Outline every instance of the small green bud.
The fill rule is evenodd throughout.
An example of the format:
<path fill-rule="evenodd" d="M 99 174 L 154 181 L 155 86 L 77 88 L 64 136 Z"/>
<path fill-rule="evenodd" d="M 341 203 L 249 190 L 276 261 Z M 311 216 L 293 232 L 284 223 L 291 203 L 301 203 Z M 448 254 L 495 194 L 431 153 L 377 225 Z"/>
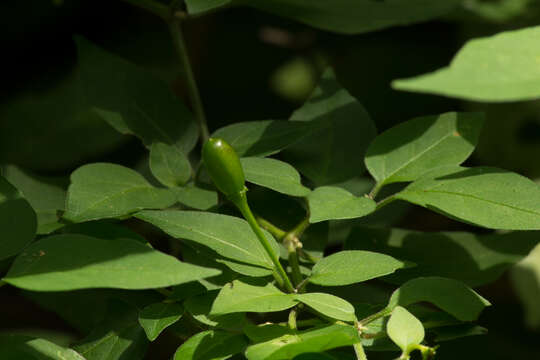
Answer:
<path fill-rule="evenodd" d="M 202 154 L 203 160 L 210 175 L 216 187 L 230 199 L 233 201 L 238 198 L 239 195 L 245 191 L 245 182 L 244 173 L 238 156 L 232 147 L 222 139 L 216 138 L 210 138 L 203 146 Z"/>

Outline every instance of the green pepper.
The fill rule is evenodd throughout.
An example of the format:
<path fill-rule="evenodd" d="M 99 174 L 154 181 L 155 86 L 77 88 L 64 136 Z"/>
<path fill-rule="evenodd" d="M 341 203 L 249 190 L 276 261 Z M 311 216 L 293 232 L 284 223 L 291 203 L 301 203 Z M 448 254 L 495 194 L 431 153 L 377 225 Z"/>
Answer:
<path fill-rule="evenodd" d="M 203 147 L 202 156 L 207 169 L 216 187 L 232 201 L 234 202 L 246 191 L 244 173 L 238 156 L 233 148 L 225 141 L 219 138 L 210 138 Z"/>

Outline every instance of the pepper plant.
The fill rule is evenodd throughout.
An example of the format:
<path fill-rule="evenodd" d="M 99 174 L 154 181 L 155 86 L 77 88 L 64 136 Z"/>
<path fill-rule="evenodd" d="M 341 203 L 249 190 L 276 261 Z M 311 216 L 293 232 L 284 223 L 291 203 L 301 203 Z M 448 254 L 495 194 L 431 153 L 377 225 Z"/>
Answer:
<path fill-rule="evenodd" d="M 312 95 L 286 119 L 238 122 L 210 131 L 182 31 L 183 22 L 231 6 L 249 6 L 332 32 L 354 34 L 429 20 L 447 14 L 462 1 L 379 1 L 366 0 L 300 1 L 189 0 L 167 3 L 150 0 L 124 0 L 159 17 L 167 24 L 189 88 L 190 104 L 183 104 L 165 83 L 139 67 L 78 36 L 74 38 L 78 55 L 76 91 L 83 95 L 85 114 L 107 123 L 122 134 L 138 136 L 148 151 L 146 174 L 114 163 L 85 163 L 71 174 L 68 189 L 11 165 L 4 166 L 0 183 L 0 257 L 4 268 L 0 285 L 19 288 L 27 297 L 58 314 L 86 336 L 61 346 L 46 339 L 16 334 L 0 334 L 0 359 L 61 359 L 116 360 L 154 358 L 147 345 L 169 335 L 175 342 L 174 360 L 246 359 L 250 360 L 323 359 L 367 359 L 388 351 L 386 359 L 434 358 L 446 340 L 486 333 L 476 322 L 489 301 L 473 289 L 492 282 L 539 243 L 536 230 L 540 230 L 540 186 L 520 174 L 493 167 L 464 166 L 478 142 L 485 116 L 480 112 L 450 112 L 413 118 L 378 134 L 375 124 L 358 99 L 341 86 L 330 65 L 323 70 Z M 392 82 L 395 89 L 489 102 L 525 100 L 540 98 L 538 62 L 540 28 L 532 27 L 471 41 L 461 49 L 449 67 L 424 75 Z M 381 226 L 396 210 L 397 203 L 410 203 L 466 224 L 471 232 L 422 232 Z"/>

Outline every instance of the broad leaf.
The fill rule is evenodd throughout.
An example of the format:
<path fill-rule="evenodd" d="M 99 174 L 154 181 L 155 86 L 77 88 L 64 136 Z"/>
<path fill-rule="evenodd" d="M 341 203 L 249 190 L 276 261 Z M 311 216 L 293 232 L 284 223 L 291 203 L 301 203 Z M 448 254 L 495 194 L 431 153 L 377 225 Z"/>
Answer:
<path fill-rule="evenodd" d="M 154 176 L 165 186 L 172 187 L 183 185 L 188 181 L 191 176 L 191 165 L 186 155 L 179 149 L 177 147 L 158 142 L 152 144 L 150 152 L 150 168 Z"/>
<path fill-rule="evenodd" d="M 358 251 L 341 251 L 324 258 L 314 265 L 310 279 L 310 283 L 327 286 L 335 286 L 352 284 L 365 281 L 390 274 L 399 269 L 405 267 L 404 263 L 387 255 L 372 252 L 356 250 Z"/>
<path fill-rule="evenodd" d="M 425 332 L 422 323 L 413 315 L 404 308 L 403 307 L 397 306 L 393 311 L 391 316 L 387 324 L 387 333 L 391 340 L 397 345 L 398 345 L 404 354 L 408 354 L 415 345 L 419 345 L 424 340 Z"/>
<path fill-rule="evenodd" d="M 436 94 L 475 101 L 496 102 L 528 100 L 540 98 L 540 70 L 538 66 L 538 53 L 540 49 L 540 45 L 537 40 L 540 35 L 540 26 L 504 32 L 493 36 L 469 41 L 458 53 L 449 66 L 430 73 L 407 79 L 393 81 L 393 87 L 399 90 Z"/>
<path fill-rule="evenodd" d="M 540 187 L 529 179 L 515 173 L 494 168 L 480 167 L 462 170 L 443 176 L 435 177 L 427 176 L 413 183 L 396 195 L 396 198 L 420 205 L 458 220 L 488 228 L 512 230 L 540 230 Z"/>
<path fill-rule="evenodd" d="M 287 195 L 303 197 L 309 194 L 310 190 L 301 184 L 301 178 L 297 171 L 290 165 L 284 162 L 275 159 L 251 157 L 241 159 L 241 163 L 243 168 L 246 181 L 268 188 Z"/>
<path fill-rule="evenodd" d="M 308 134 L 315 128 L 313 124 L 274 120 L 265 120 L 263 121 L 257 121 L 236 123 L 219 129 L 211 135 L 212 137 L 221 138 L 228 142 L 235 150 L 239 156 L 267 156 L 278 152 L 289 146 Z"/>
<path fill-rule="evenodd" d="M 242 328 L 246 322 L 246 318 L 244 313 L 232 313 L 221 315 L 211 315 L 212 306 L 219 293 L 219 290 L 212 290 L 202 294 L 191 297 L 184 302 L 184 306 L 194 319 L 207 326 L 223 329 L 230 330 L 234 332 Z"/>
<path fill-rule="evenodd" d="M 140 326 L 138 322 L 138 310 L 135 306 L 130 305 L 125 302 L 114 299 L 109 301 L 107 311 L 103 319 L 91 333 L 77 345 L 74 348 L 84 356 L 88 360 L 122 360 L 126 359 L 135 360 L 140 360 L 144 358 L 148 345 L 148 341 L 144 331 Z"/>
<path fill-rule="evenodd" d="M 160 228 L 173 237 L 187 239 L 208 247 L 224 257 L 246 263 L 273 269 L 273 264 L 246 221 L 236 217 L 205 212 L 167 210 L 169 211 L 142 211 L 135 216 Z M 277 251 L 278 246 L 271 235 L 266 234 L 268 239 Z"/>
<path fill-rule="evenodd" d="M 29 203 L 16 188 L 11 185 L 7 180 L 0 176 L 0 260 L 8 258 L 19 253 L 34 237 L 36 233 L 37 223 L 36 215 Z"/>
<path fill-rule="evenodd" d="M 242 334 L 229 333 L 222 331 L 208 330 L 196 334 L 190 338 L 179 347 L 174 356 L 173 360 L 224 360 L 229 358 L 233 355 L 242 352 L 248 344 L 245 338 Z"/>
<path fill-rule="evenodd" d="M 376 128 L 363 106 L 353 97 L 336 81 L 332 71 L 328 70 L 323 74 L 318 86 L 304 105 L 292 114 L 291 119 L 294 122 L 310 124 L 318 129 L 302 139 L 285 152 L 286 160 L 317 185 L 325 185 L 342 181 L 364 173 L 365 167 L 361 159 L 369 144 L 376 134 Z"/>
<path fill-rule="evenodd" d="M 66 195 L 64 179 L 38 176 L 28 173 L 14 166 L 6 166 L 4 173 L 5 178 L 19 190 L 30 204 L 36 213 L 38 225 L 37 230 L 37 234 L 47 234 L 64 226 L 59 221 L 58 212 L 64 210 L 65 206 Z"/>
<path fill-rule="evenodd" d="M 178 187 L 171 189 L 175 194 L 177 198 L 178 202 L 188 207 L 199 210 L 207 210 L 217 205 L 218 203 L 218 195 L 216 191 L 209 190 L 193 186 L 194 185 L 189 185 L 182 187 Z"/>
<path fill-rule="evenodd" d="M 420 302 L 430 302 L 458 319 L 462 321 L 474 321 L 485 307 L 491 305 L 488 301 L 464 284 L 455 280 L 437 277 L 425 277 L 411 280 L 403 285 L 393 293 L 389 302 L 388 306 L 391 310 L 397 306 L 407 307 L 408 305 Z"/>
<path fill-rule="evenodd" d="M 148 148 L 155 142 L 160 142 L 175 146 L 186 155 L 195 147 L 198 137 L 198 131 L 196 123 L 192 114 L 173 93 L 168 85 L 142 69 L 98 47 L 81 37 L 76 37 L 81 80 L 85 99 L 93 106 L 96 113 L 122 134 L 132 134 L 140 138 Z"/>
<path fill-rule="evenodd" d="M 322 314 L 331 318 L 344 321 L 352 321 L 356 320 L 355 311 L 354 307 L 347 301 L 331 294 L 323 293 L 307 293 L 305 294 L 298 294 L 294 297 L 299 301 L 312 308 Z"/>
<path fill-rule="evenodd" d="M 451 11 L 460 2 L 456 0 L 404 0 L 384 1 L 362 0 L 260 0 L 255 2 L 248 0 L 236 0 L 235 3 L 253 7 L 298 21 L 320 29 L 347 34 L 355 34 L 378 30 L 394 26 L 406 25 L 429 20 L 443 15 Z"/>
<path fill-rule="evenodd" d="M 412 181 L 417 179 L 428 171 L 441 166 L 459 165 L 469 157 L 477 143 L 483 121 L 483 115 L 479 113 L 447 113 L 440 115 L 417 118 L 398 125 L 378 136 L 368 148 L 365 161 L 367 167 L 370 173 L 380 185 L 396 182 Z"/>
<path fill-rule="evenodd" d="M 150 341 L 154 341 L 164 329 L 178 321 L 182 317 L 184 310 L 180 304 L 172 302 L 162 302 L 149 305 L 140 311 L 138 320 L 146 335 Z"/>
<path fill-rule="evenodd" d="M 176 201 L 174 194 L 169 189 L 159 189 L 152 186 L 138 173 L 128 168 L 119 165 L 107 163 L 95 163 L 82 166 L 71 174 L 71 184 L 68 189 L 67 203 L 64 218 L 70 221 L 77 222 L 125 216 L 142 209 L 149 208 L 164 208 L 173 205 Z"/>
<path fill-rule="evenodd" d="M 282 324 L 278 324 L 267 322 L 258 325 L 250 324 L 245 325 L 243 331 L 248 338 L 254 343 L 265 342 L 294 332 L 289 326 Z"/>
<path fill-rule="evenodd" d="M 422 276 L 436 276 L 457 279 L 472 287 L 483 285 L 494 281 L 498 278 L 510 267 L 525 257 L 538 242 L 538 234 L 534 232 L 515 232 L 503 234 L 495 234 L 483 235 L 461 232 L 426 233 L 397 229 L 354 228 L 346 242 L 345 248 L 349 250 L 364 250 L 384 253 L 400 259 L 416 263 L 415 267 L 403 269 L 385 278 L 394 283 L 400 283 Z"/>
<path fill-rule="evenodd" d="M 188 13 L 192 15 L 200 15 L 212 11 L 216 10 L 222 7 L 226 7 L 227 5 L 231 4 L 233 0 L 186 0 L 185 3 L 187 7 Z"/>
<path fill-rule="evenodd" d="M 313 330 L 301 331 L 296 334 L 287 334 L 269 341 L 253 345 L 247 348 L 245 354 L 248 360 L 277 360 L 292 359 L 299 354 L 313 352 L 321 352 L 335 348 L 352 345 L 359 342 L 358 332 L 351 326 L 337 324 Z"/>
<path fill-rule="evenodd" d="M 294 295 L 284 293 L 271 284 L 263 286 L 252 285 L 238 280 L 236 280 L 224 286 L 219 293 L 213 304 L 211 314 L 223 314 L 239 312 L 272 312 L 284 310 L 292 307 L 297 304 Z"/>
<path fill-rule="evenodd" d="M 308 199 L 310 214 L 310 223 L 314 223 L 327 220 L 342 219 L 351 219 L 365 216 L 376 210 L 376 204 L 373 200 L 366 197 L 357 197 L 342 188 L 330 186 L 317 187 L 311 194 L 309 194 Z"/>
<path fill-rule="evenodd" d="M 21 335 L 12 335 L 4 334 L 0 336 L 0 358 L 6 360 L 50 360 L 54 359 L 71 360 L 87 360 L 79 354 L 76 351 L 62 347 L 44 339 L 39 339 Z"/>
<path fill-rule="evenodd" d="M 126 239 L 105 240 L 82 235 L 68 234 L 51 236 L 34 243 L 17 257 L 7 275 L 3 280 L 17 287 L 37 291 L 59 291 L 92 288 L 144 289 L 165 287 L 219 275 L 218 270 L 201 267 L 181 262 L 173 257 L 155 250 L 137 241 Z"/>

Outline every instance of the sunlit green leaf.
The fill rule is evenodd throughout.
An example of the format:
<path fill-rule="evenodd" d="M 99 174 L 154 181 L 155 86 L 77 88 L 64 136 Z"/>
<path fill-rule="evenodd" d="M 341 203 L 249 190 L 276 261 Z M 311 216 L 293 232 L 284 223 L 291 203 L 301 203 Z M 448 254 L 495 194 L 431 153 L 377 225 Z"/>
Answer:
<path fill-rule="evenodd" d="M 425 334 L 424 328 L 421 322 L 413 315 L 404 308 L 399 306 L 397 306 L 393 311 L 387 325 L 387 332 L 392 341 L 402 349 L 403 353 L 408 354 L 410 351 L 412 346 L 418 345 L 423 341 Z"/>
<path fill-rule="evenodd" d="M 374 211 L 375 211 L 376 205 L 374 201 L 366 197 L 357 197 L 342 188 L 330 186 L 323 186 L 315 189 L 308 197 L 308 201 L 310 212 L 310 223 L 314 223 L 327 220 L 356 218 L 365 216 Z"/>
<path fill-rule="evenodd" d="M 179 347 L 174 356 L 173 360 L 224 360 L 229 358 L 233 355 L 242 352 L 247 345 L 247 342 L 242 334 L 229 333 L 221 331 L 209 330 L 194 335 Z"/>
<path fill-rule="evenodd" d="M 323 293 L 308 293 L 304 294 L 298 294 L 294 297 L 299 301 L 319 312 L 324 315 L 334 319 L 345 321 L 352 321 L 356 320 L 354 307 L 347 301 L 331 294 Z"/>

